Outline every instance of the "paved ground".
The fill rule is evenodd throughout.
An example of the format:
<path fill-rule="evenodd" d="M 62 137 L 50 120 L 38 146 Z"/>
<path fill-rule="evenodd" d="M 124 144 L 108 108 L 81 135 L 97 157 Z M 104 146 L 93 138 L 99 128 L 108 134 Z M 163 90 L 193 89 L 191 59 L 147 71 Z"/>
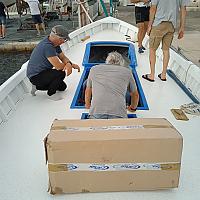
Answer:
<path fill-rule="evenodd" d="M 0 39 L 0 61 L 1 59 L 0 66 L 0 74 L 4 74 L 2 80 L 0 79 L 0 84 L 8 78 L 20 68 L 21 64 L 27 60 L 27 56 L 19 56 L 16 52 L 16 46 L 17 48 L 21 47 L 22 50 L 27 50 L 31 49 L 34 44 L 39 42 L 44 36 L 38 37 L 36 35 L 36 30 L 19 30 L 19 21 L 17 15 L 11 15 L 8 21 L 7 33 L 7 37 L 4 39 Z M 177 48 L 179 47 L 180 52 L 186 56 L 190 60 L 199 66 L 200 66 L 200 22 L 199 24 L 200 18 L 200 9 L 189 9 L 194 11 L 189 11 L 187 16 L 186 25 L 185 37 L 181 40 L 177 40 L 175 37 L 172 45 Z M 120 6 L 116 9 L 118 9 L 118 13 L 117 18 L 118 18 L 131 24 L 135 25 L 134 6 Z M 77 20 L 77 16 L 73 17 L 73 21 L 67 21 L 67 17 L 65 15 L 62 21 L 58 19 L 48 22 L 47 33 L 48 34 L 53 26 L 57 24 L 61 24 L 68 27 L 70 33 L 77 28 L 78 24 Z M 15 50 L 15 54 L 4 54 L 3 52 L 6 46 Z M 11 73 L 12 70 L 8 70 L 8 73 L 2 73 L 3 69 L 10 68 L 12 62 L 13 72 Z M 21 18 L 23 19 L 31 17 L 29 15 Z M 98 20 L 104 16 L 101 16 L 97 18 Z M 14 58 L 16 55 L 17 59 Z M 28 48 L 23 48 L 26 46 Z"/>

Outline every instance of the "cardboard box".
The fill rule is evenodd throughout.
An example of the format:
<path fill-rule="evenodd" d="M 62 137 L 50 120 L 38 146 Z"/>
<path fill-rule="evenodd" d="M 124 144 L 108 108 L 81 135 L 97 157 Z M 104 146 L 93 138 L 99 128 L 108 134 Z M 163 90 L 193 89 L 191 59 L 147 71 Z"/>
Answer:
<path fill-rule="evenodd" d="M 172 188 L 178 187 L 181 161 L 182 147 L 182 137 L 174 127 L 165 119 L 139 119 L 134 119 L 93 120 L 55 120 L 52 125 L 49 135 L 45 139 L 45 145 L 49 174 L 49 190 L 51 194 L 70 193 L 93 192 L 122 191 L 147 190 L 152 190 Z"/>

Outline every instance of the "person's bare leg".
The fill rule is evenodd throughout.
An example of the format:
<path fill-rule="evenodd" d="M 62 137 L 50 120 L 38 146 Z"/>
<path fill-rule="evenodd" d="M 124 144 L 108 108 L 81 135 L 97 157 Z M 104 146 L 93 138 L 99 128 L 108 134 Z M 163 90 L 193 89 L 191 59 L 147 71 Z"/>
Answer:
<path fill-rule="evenodd" d="M 141 40 L 142 38 L 142 43 L 143 41 L 143 40 L 146 34 L 148 26 L 148 21 L 145 21 L 144 23 L 144 27 L 143 30 L 144 28 L 143 34 Z"/>
<path fill-rule="evenodd" d="M 169 61 L 170 56 L 169 49 L 167 50 L 163 50 L 163 70 L 161 74 L 161 78 L 164 79 L 166 78 L 167 69 Z"/>
<path fill-rule="evenodd" d="M 67 13 L 67 6 L 65 4 L 64 9 L 64 13 Z"/>
<path fill-rule="evenodd" d="M 5 25 L 2 25 L 2 30 L 1 34 L 2 32 L 2 37 L 5 37 L 6 32 L 6 28 Z"/>
<path fill-rule="evenodd" d="M 152 79 L 153 81 L 154 79 L 155 74 L 155 70 L 156 56 L 156 50 L 155 50 L 151 48 L 150 49 L 149 57 L 150 63 L 150 75 L 148 75 L 148 78 Z"/>
<path fill-rule="evenodd" d="M 144 38 L 145 34 L 145 30 L 144 23 L 138 23 L 138 46 L 139 48 L 142 47 L 142 42 Z"/>
<path fill-rule="evenodd" d="M 2 25 L 0 25 L 0 37 L 2 37 Z"/>
<path fill-rule="evenodd" d="M 40 35 L 40 31 L 39 24 L 35 24 L 36 29 L 38 33 L 37 35 Z"/>
<path fill-rule="evenodd" d="M 41 23 L 41 26 L 44 33 L 46 34 L 45 26 L 44 23 Z"/>

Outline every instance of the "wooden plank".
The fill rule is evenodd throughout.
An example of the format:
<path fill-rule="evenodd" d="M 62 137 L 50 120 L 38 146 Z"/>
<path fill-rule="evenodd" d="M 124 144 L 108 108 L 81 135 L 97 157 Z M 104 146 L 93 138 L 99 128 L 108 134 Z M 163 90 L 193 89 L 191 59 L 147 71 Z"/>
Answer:
<path fill-rule="evenodd" d="M 188 121 L 189 120 L 187 116 L 185 114 L 181 109 L 171 109 L 171 111 L 174 116 L 177 120 L 181 120 Z"/>

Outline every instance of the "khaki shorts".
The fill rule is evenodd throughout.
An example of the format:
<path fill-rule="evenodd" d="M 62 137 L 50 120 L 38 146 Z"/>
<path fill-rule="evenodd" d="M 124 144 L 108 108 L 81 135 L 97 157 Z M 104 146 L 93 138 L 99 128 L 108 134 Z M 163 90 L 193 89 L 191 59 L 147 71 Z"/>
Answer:
<path fill-rule="evenodd" d="M 161 40 L 162 42 L 162 49 L 164 50 L 168 50 L 170 48 L 173 38 L 173 37 L 175 30 L 172 23 L 170 22 L 163 22 L 156 26 L 153 26 L 150 34 L 149 47 L 155 50 L 159 47 Z"/>

